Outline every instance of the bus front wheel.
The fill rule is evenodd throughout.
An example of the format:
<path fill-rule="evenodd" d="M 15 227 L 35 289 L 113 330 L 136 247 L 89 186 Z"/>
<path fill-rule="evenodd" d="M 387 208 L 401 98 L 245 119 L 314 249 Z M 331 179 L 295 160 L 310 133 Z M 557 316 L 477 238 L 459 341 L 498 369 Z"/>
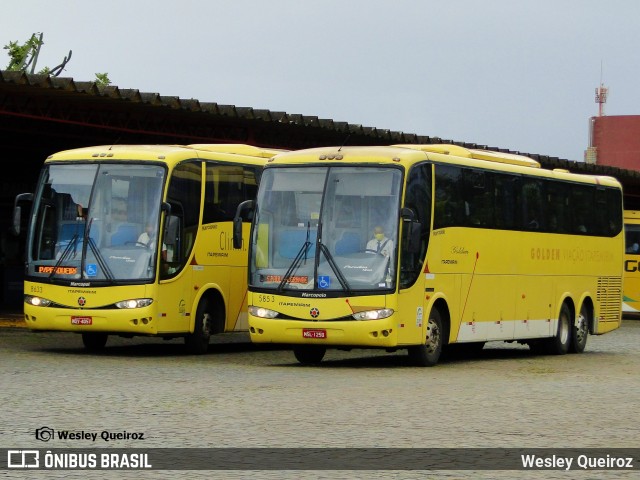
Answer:
<path fill-rule="evenodd" d="M 187 353 L 196 355 L 206 353 L 208 349 L 212 328 L 212 319 L 209 310 L 209 302 L 206 298 L 202 298 L 196 311 L 196 315 L 194 329 L 193 333 L 187 334 L 185 337 L 185 345 Z"/>
<path fill-rule="evenodd" d="M 82 339 L 85 349 L 89 351 L 98 351 L 102 350 L 105 346 L 108 338 L 108 334 L 104 333 L 82 333 Z"/>
<path fill-rule="evenodd" d="M 294 355 L 298 362 L 305 365 L 317 364 L 321 362 L 326 352 L 326 348 L 321 346 L 309 345 L 297 347 L 293 348 Z"/>
<path fill-rule="evenodd" d="M 411 363 L 417 366 L 429 367 L 435 365 L 439 360 L 443 347 L 444 339 L 442 321 L 442 317 L 438 309 L 434 308 L 431 312 L 428 319 L 426 336 L 423 344 L 409 347 L 408 353 Z"/>

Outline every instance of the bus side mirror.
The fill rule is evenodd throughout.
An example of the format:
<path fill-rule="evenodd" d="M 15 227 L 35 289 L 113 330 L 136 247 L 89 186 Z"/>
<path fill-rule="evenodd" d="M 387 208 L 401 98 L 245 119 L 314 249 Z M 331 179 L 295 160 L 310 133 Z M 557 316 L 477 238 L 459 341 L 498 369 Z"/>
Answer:
<path fill-rule="evenodd" d="M 240 249 L 242 246 L 242 233 L 243 215 L 243 211 L 248 210 L 246 211 L 252 212 L 254 208 L 254 200 L 246 200 L 238 205 L 233 221 L 233 245 L 234 249 Z"/>
<path fill-rule="evenodd" d="M 12 226 L 11 233 L 16 236 L 19 236 L 21 231 L 21 226 L 22 208 L 19 203 L 21 202 L 28 201 L 33 202 L 33 194 L 29 193 L 23 193 L 16 196 L 14 203 Z"/>
<path fill-rule="evenodd" d="M 18 236 L 19 236 L 21 228 L 21 207 L 17 204 L 14 208 L 13 214 L 12 231 L 13 235 Z"/>

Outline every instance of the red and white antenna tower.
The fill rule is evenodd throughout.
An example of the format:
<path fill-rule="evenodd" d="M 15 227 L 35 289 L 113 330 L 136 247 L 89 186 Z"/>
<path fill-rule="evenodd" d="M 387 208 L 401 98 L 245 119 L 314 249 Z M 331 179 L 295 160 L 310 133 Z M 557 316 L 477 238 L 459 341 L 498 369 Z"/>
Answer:
<path fill-rule="evenodd" d="M 598 116 L 604 116 L 604 104 L 606 103 L 608 92 L 608 88 L 603 85 L 602 78 L 602 64 L 601 67 L 601 79 L 600 86 L 595 89 L 595 102 L 599 104 L 599 111 Z"/>

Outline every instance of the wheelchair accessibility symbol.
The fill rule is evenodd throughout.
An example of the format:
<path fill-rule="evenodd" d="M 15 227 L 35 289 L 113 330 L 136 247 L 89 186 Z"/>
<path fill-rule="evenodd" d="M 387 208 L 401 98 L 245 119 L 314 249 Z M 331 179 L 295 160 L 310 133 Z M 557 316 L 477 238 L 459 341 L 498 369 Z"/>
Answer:
<path fill-rule="evenodd" d="M 318 287 L 321 288 L 326 289 L 330 287 L 330 277 L 328 276 L 319 276 L 318 279 Z"/>
<path fill-rule="evenodd" d="M 95 277 L 97 274 L 97 265 L 95 264 L 87 264 L 85 269 L 85 273 L 87 276 L 88 277 Z"/>

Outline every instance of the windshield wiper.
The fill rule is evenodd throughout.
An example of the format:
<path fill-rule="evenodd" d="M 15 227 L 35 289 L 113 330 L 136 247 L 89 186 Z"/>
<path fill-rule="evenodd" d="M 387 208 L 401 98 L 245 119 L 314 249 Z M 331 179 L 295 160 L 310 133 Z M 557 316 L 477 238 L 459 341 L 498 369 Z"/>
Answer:
<path fill-rule="evenodd" d="M 94 217 L 91 217 L 85 230 L 83 240 L 84 240 L 84 244 L 88 246 L 96 258 L 97 261 L 104 272 L 107 279 L 113 282 L 115 279 L 112 272 L 110 270 L 101 253 L 98 249 L 95 243 L 94 239 L 89 236 L 90 231 Z M 83 252 L 81 264 L 81 272 L 85 271 L 86 257 L 86 250 Z"/>
<path fill-rule="evenodd" d="M 303 258 L 304 258 L 305 262 L 307 261 L 307 253 L 311 244 L 310 237 L 310 222 L 307 222 L 306 240 L 299 251 L 289 267 L 286 272 L 278 286 L 277 291 L 281 292 L 285 285 L 292 276 L 294 271 L 296 270 Z"/>
<path fill-rule="evenodd" d="M 59 258 L 55 264 L 51 272 L 48 277 L 49 280 L 53 278 L 61 264 L 70 256 L 72 250 L 75 251 L 77 242 L 79 237 L 76 232 L 69 241 Z"/>
<path fill-rule="evenodd" d="M 342 273 L 338 265 L 336 264 L 334 259 L 328 248 L 324 244 L 320 244 L 319 247 L 322 252 L 325 256 L 331 268 L 334 272 L 340 283 L 343 289 L 350 295 L 352 294 L 351 288 L 346 278 Z"/>

